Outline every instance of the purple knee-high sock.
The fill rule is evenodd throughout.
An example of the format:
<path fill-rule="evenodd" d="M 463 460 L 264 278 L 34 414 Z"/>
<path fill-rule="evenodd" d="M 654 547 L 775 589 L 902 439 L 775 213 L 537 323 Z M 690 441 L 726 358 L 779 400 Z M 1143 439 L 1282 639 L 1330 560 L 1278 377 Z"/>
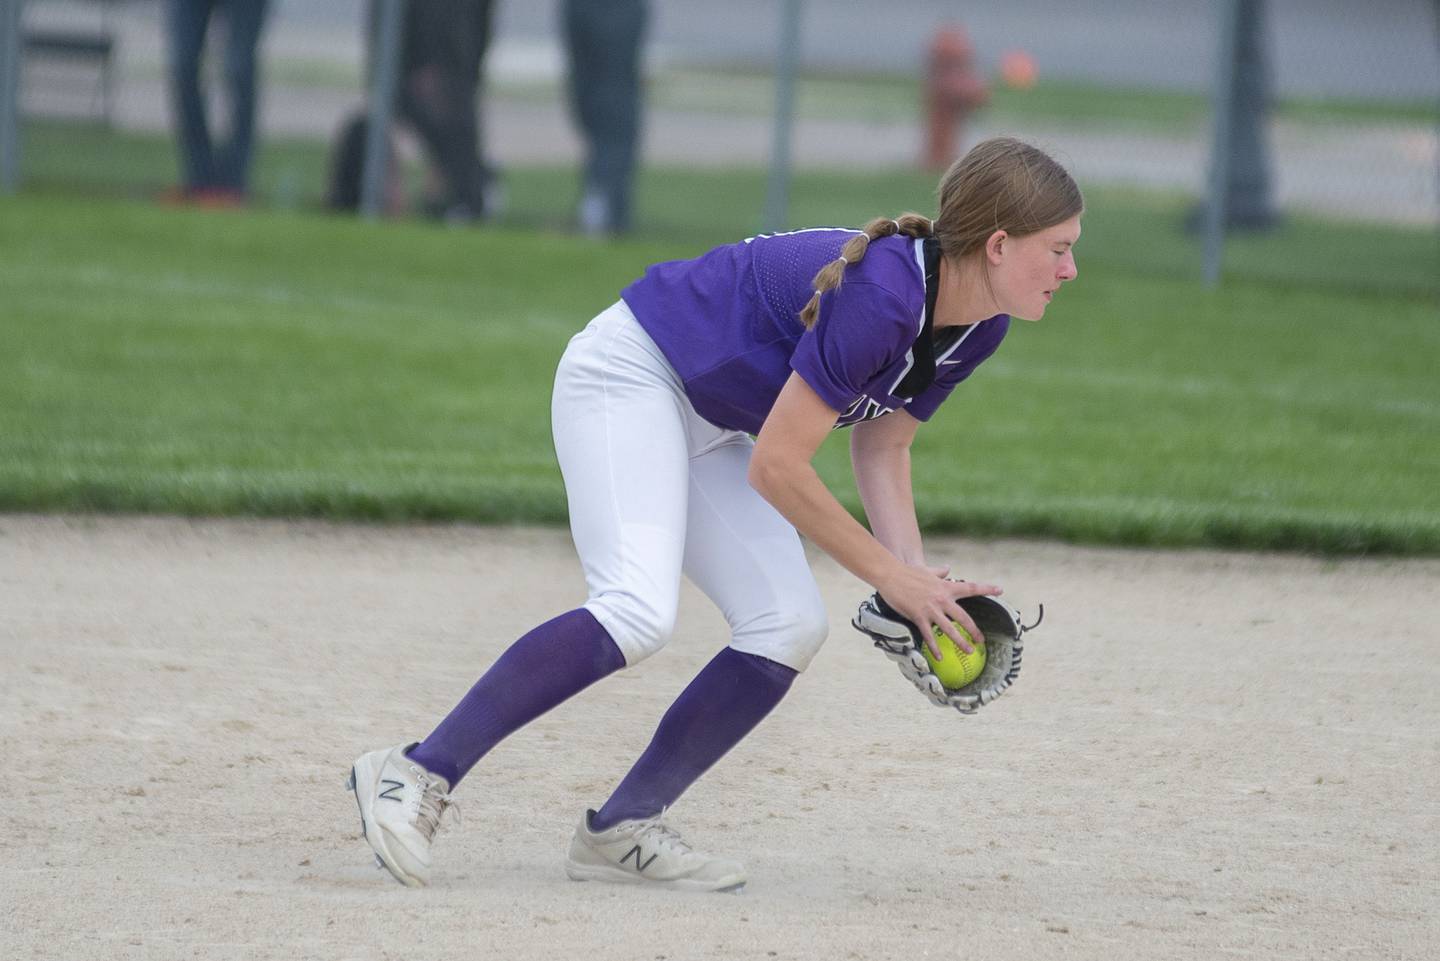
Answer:
<path fill-rule="evenodd" d="M 740 741 L 782 700 L 798 672 L 774 661 L 726 647 L 692 681 L 665 713 L 649 746 L 602 808 L 590 819 L 591 830 L 602 831 L 626 820 L 652 817 L 670 806 L 706 771 Z"/>
<path fill-rule="evenodd" d="M 484 755 L 508 735 L 604 677 L 625 666 L 624 657 L 612 639 L 590 612 L 581 608 L 559 616 L 531 630 L 509 647 L 426 739 L 409 752 L 409 757 L 448 781 L 452 789 Z"/>

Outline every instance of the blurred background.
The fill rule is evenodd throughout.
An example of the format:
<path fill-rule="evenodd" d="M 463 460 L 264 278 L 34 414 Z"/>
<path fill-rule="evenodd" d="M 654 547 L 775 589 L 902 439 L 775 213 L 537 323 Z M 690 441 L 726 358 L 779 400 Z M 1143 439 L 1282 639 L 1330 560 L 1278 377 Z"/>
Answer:
<path fill-rule="evenodd" d="M 739 0 L 408 0 L 0 0 L 0 187 L 0 473 L 0 508 L 563 521 L 566 506 L 543 423 L 554 360 L 566 339 L 646 266 L 774 228 L 859 224 L 908 209 L 932 213 L 939 168 L 986 136 L 1010 134 L 1044 147 L 1072 171 L 1087 196 L 1079 273 L 1053 323 L 1017 330 L 979 374 L 984 417 L 953 417 L 916 442 L 934 468 L 916 479 L 923 523 L 933 529 L 1149 544 L 1178 543 L 1352 552 L 1440 553 L 1440 389 L 1440 3 L 1435 0 L 1142 0 L 864 3 Z M 254 132 L 245 164 L 225 145 L 246 76 L 254 83 Z M 819 467 L 852 506 L 844 450 L 826 448 Z M 188 129 L 204 104 L 218 153 L 206 160 Z"/>
<path fill-rule="evenodd" d="M 1160 5 L 1140 0 L 1105 0 L 1080 6 L 1048 0 L 966 5 L 929 0 L 877 6 L 830 0 L 800 3 L 792 161 L 799 168 L 888 169 L 919 164 L 935 131 L 925 84 L 938 48 L 959 36 L 974 101 L 955 92 L 954 149 L 995 133 L 1016 134 L 1051 148 L 1085 185 L 1109 184 L 1202 197 L 1214 143 L 1217 77 L 1225 51 L 1225 4 L 1187 0 Z M 1436 0 L 1269 0 L 1258 4 L 1251 54 L 1262 118 L 1266 200 L 1276 211 L 1430 227 L 1440 221 L 1440 165 L 1437 149 L 1440 58 Z M 148 151 L 173 128 L 167 79 L 166 4 L 155 0 L 29 0 L 23 4 L 21 92 L 22 182 L 36 188 L 139 193 L 162 190 L 180 179 L 174 146 Z M 644 106 L 639 163 L 721 168 L 770 164 L 775 152 L 776 75 L 785 5 L 748 0 L 722 4 L 660 0 L 650 4 L 641 47 Z M 326 193 L 326 159 L 348 117 L 366 104 L 368 5 L 354 0 L 272 0 L 259 39 L 255 204 L 284 207 L 319 203 Z M 580 163 L 585 145 L 566 107 L 565 76 L 570 63 L 558 0 L 494 3 L 480 89 L 480 153 L 495 168 Z M 223 22 L 210 32 L 209 96 L 223 102 Z M 513 211 L 506 216 L 557 217 L 553 210 Z"/>

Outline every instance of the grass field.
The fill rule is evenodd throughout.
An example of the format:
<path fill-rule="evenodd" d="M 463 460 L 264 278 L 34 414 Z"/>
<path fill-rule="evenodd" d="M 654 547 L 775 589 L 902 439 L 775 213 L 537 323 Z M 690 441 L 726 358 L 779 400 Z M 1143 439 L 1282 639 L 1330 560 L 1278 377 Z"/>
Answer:
<path fill-rule="evenodd" d="M 640 190 L 641 241 L 597 245 L 556 230 L 569 206 L 570 171 L 512 170 L 510 223 L 461 232 L 420 224 L 369 224 L 297 210 L 234 215 L 163 209 L 122 199 L 57 197 L 42 180 L 30 194 L 0 202 L 0 510 L 123 511 L 560 522 L 565 506 L 547 429 L 549 379 L 564 341 L 646 264 L 754 232 L 763 175 L 648 170 Z M 1207 292 L 1195 281 L 1196 242 L 1181 231 L 1184 199 L 1092 191 L 1078 258 L 1081 272 L 1040 325 L 1019 325 L 1001 352 L 962 388 L 917 442 L 917 495 L 923 522 L 934 531 L 1045 536 L 1092 542 L 1277 548 L 1325 552 L 1440 553 L 1440 448 L 1434 443 L 1440 407 L 1434 374 L 1440 343 L 1432 234 L 1292 221 L 1279 234 L 1232 243 L 1225 287 Z M 930 206 L 928 177 L 902 173 L 796 178 L 795 223 L 856 223 L 875 213 Z M 314 147 L 279 145 L 268 152 L 261 183 L 320 161 Z M 822 449 L 821 472 L 854 509 L 843 439 Z M 115 177 L 157 145 L 140 138 L 114 155 Z"/>
<path fill-rule="evenodd" d="M 1433 233 L 1302 217 L 1291 217 L 1276 231 L 1258 236 L 1236 235 L 1228 239 L 1224 266 L 1226 278 L 1364 293 L 1440 298 L 1440 247 Z M 30 122 L 25 129 L 26 186 L 29 193 L 148 200 L 174 181 L 175 149 L 171 138 L 60 123 Z M 675 257 L 760 231 L 767 174 L 760 170 L 698 171 L 671 168 L 645 170 L 638 188 L 637 234 L 667 245 L 656 255 Z M 1194 200 L 1179 194 L 1087 189 L 1091 214 L 1086 220 L 1086 262 L 1106 262 L 1138 274 L 1193 279 L 1200 275 L 1200 244 L 1181 227 Z M 901 209 L 932 210 L 934 177 L 910 169 L 859 173 L 808 173 L 792 181 L 790 218 L 792 225 L 853 224 Z M 282 211 L 316 211 L 322 204 L 327 161 L 325 145 L 305 140 L 270 140 L 257 159 L 254 187 L 259 207 Z M 576 193 L 574 169 L 560 166 L 515 168 L 504 172 L 510 202 L 500 227 L 568 230 Z"/>

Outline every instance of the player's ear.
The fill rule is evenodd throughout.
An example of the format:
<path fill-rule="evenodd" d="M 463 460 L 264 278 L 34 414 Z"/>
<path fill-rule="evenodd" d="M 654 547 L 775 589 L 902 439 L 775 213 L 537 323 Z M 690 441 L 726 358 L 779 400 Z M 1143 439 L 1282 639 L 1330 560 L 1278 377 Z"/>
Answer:
<path fill-rule="evenodd" d="M 1009 237 L 1005 230 L 996 230 L 986 241 L 985 250 L 987 258 L 992 265 L 998 266 L 1003 258 L 1004 250 Z"/>

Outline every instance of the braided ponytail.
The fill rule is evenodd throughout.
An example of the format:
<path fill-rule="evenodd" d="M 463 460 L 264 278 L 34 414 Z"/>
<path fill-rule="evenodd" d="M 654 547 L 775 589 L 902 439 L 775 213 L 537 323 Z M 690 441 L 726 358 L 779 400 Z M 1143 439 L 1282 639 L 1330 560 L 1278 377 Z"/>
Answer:
<path fill-rule="evenodd" d="M 938 191 L 939 211 L 934 222 L 920 214 L 906 213 L 896 220 L 882 218 L 870 221 L 861 232 L 846 242 L 839 257 L 820 270 L 813 281 L 815 293 L 798 316 L 806 329 L 816 323 L 822 294 L 839 286 L 846 266 L 862 259 L 871 240 L 900 233 L 912 237 L 934 237 L 944 257 L 952 264 L 982 270 L 986 285 L 990 283 L 989 270 L 980 255 L 989 237 L 1000 229 L 1017 238 L 1032 234 L 1081 214 L 1085 207 L 1079 188 L 1064 168 L 1039 149 L 1012 138 L 997 137 L 981 142 L 953 164 L 942 177 Z"/>
<path fill-rule="evenodd" d="M 846 266 L 859 262 L 864 257 L 870 242 L 879 238 L 901 234 L 914 238 L 933 236 L 933 223 L 927 218 L 917 213 L 904 213 L 898 219 L 878 218 L 872 220 L 858 233 L 846 242 L 837 258 L 822 268 L 813 279 L 814 295 L 800 312 L 799 319 L 805 328 L 811 328 L 817 320 L 821 296 L 824 292 L 840 287 Z"/>

